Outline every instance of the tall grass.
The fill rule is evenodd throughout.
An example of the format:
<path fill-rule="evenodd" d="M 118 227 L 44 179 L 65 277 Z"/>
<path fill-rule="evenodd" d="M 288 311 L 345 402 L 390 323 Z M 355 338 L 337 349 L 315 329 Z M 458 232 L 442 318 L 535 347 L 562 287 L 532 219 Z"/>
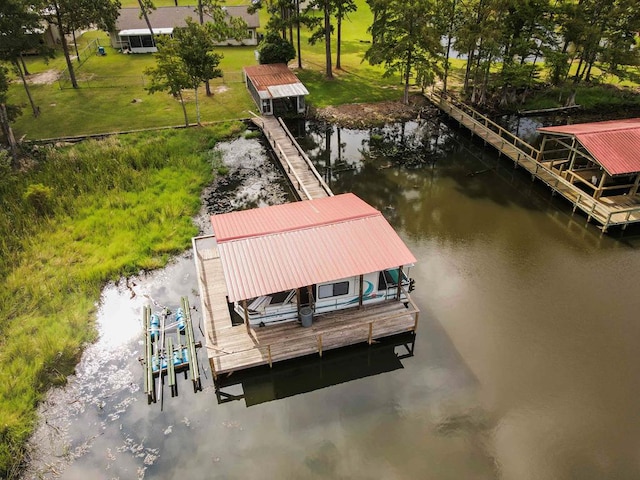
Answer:
<path fill-rule="evenodd" d="M 17 173 L 4 166 L 0 182 L 0 239 L 0 273 L 5 281 L 0 286 L 0 438 L 0 479 L 16 476 L 23 454 L 22 448 L 34 425 L 36 404 L 49 386 L 63 383 L 77 363 L 83 344 L 94 339 L 93 312 L 102 286 L 109 280 L 165 265 L 171 255 L 184 250 L 197 230 L 190 219 L 199 210 L 201 190 L 218 167 L 209 151 L 218 139 L 245 130 L 241 123 L 235 122 L 216 127 L 168 131 L 110 138 L 102 141 L 90 141 L 63 149 L 46 148 L 34 153 L 34 164 L 27 172 Z M 42 193 L 34 202 L 33 191 Z"/>

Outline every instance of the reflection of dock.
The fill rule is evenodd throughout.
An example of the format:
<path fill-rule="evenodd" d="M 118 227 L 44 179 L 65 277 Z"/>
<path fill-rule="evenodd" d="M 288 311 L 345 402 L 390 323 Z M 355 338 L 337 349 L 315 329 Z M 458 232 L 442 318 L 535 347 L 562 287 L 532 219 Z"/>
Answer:
<path fill-rule="evenodd" d="M 587 221 L 594 220 L 599 223 L 604 233 L 611 226 L 621 225 L 624 229 L 630 223 L 640 222 L 640 196 L 634 194 L 599 197 L 600 193 L 610 187 L 600 185 L 594 193 L 589 183 L 591 176 L 583 178 L 582 172 L 578 170 L 572 171 L 563 171 L 561 163 L 545 159 L 541 151 L 532 146 L 467 105 L 454 103 L 452 99 L 443 97 L 439 92 L 433 91 L 425 96 L 450 117 L 492 146 L 501 154 L 507 156 L 519 166 L 531 173 L 533 179 L 539 179 L 551 188 L 554 193 L 559 193 L 573 205 L 573 211 L 582 210 L 587 216 Z M 615 188 L 629 187 L 629 185 L 616 185 Z M 586 184 L 588 188 L 582 188 L 578 185 Z"/>
<path fill-rule="evenodd" d="M 322 178 L 281 119 L 272 116 L 268 117 L 263 117 L 252 118 L 255 124 L 262 129 L 280 163 L 297 195 L 302 200 L 309 200 L 333 195 L 329 187 Z"/>
<path fill-rule="evenodd" d="M 216 395 L 219 403 L 225 403 L 244 399 L 246 407 L 274 400 L 281 399 L 362 378 L 396 370 L 403 368 L 402 360 L 414 356 L 415 334 L 409 333 L 385 338 L 369 346 L 356 346 L 333 352 L 322 358 L 310 357 L 282 363 L 272 369 L 256 369 L 244 372 L 239 372 L 231 376 L 219 379 L 216 385 Z"/>
<path fill-rule="evenodd" d="M 266 327 L 248 328 L 244 325 L 233 325 L 228 302 L 222 263 L 216 247 L 215 236 L 193 238 L 193 246 L 202 301 L 207 354 L 214 376 L 262 365 L 272 365 L 276 362 L 312 354 L 322 356 L 324 351 L 365 342 L 371 344 L 377 339 L 402 332 L 415 331 L 417 327 L 419 310 L 410 298 L 406 306 L 402 301 L 392 301 L 324 314 L 316 319 L 311 327 L 301 327 L 298 322 L 287 322 Z"/>

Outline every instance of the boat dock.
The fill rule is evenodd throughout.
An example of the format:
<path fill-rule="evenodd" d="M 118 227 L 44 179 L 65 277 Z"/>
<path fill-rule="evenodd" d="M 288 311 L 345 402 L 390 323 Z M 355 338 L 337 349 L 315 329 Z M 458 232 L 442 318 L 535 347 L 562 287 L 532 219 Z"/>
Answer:
<path fill-rule="evenodd" d="M 315 318 L 312 327 L 303 327 L 297 322 L 288 322 L 271 326 L 254 328 L 243 324 L 233 324 L 227 297 L 227 293 L 222 264 L 214 236 L 205 236 L 192 239 L 203 309 L 202 313 L 207 353 L 214 378 L 222 374 L 262 365 L 272 365 L 276 362 L 312 354 L 322 355 L 324 351 L 363 342 L 371 344 L 377 339 L 404 332 L 415 332 L 418 326 L 419 310 L 410 297 L 407 306 L 401 300 L 328 313 Z"/>
<path fill-rule="evenodd" d="M 587 222 L 594 220 L 604 233 L 612 226 L 620 226 L 624 229 L 628 224 L 640 222 L 640 195 L 621 195 L 596 198 L 576 184 L 576 179 L 585 183 L 576 173 L 562 170 L 556 161 L 546 159 L 542 152 L 467 105 L 455 102 L 450 97 L 446 98 L 436 90 L 424 94 L 428 99 L 454 120 L 469 130 L 471 134 L 483 139 L 485 143 L 493 146 L 500 155 L 505 155 L 513 161 L 515 167 L 520 166 L 529 172 L 533 180 L 538 179 L 550 187 L 553 194 L 559 193 L 573 205 L 573 212 L 579 209 L 587 215 Z"/>
<path fill-rule="evenodd" d="M 254 327 L 236 315 L 233 321 L 233 307 L 230 303 L 218 243 L 214 235 L 193 238 L 192 243 L 198 278 L 207 355 L 215 380 L 221 375 L 262 365 L 272 365 L 277 362 L 313 354 L 321 356 L 324 351 L 365 342 L 370 345 L 378 339 L 397 334 L 417 331 L 419 310 L 404 287 L 400 286 L 406 298 L 370 305 L 363 305 L 314 316 L 312 326 L 303 326 L 297 321 L 284 322 L 263 327 Z M 291 134 L 280 118 L 256 117 L 252 119 L 263 131 L 300 200 L 322 199 L 335 196 Z"/>
<path fill-rule="evenodd" d="M 254 116 L 252 120 L 263 132 L 270 144 L 282 168 L 288 177 L 289 181 L 300 200 L 310 200 L 334 195 L 332 191 L 322 178 L 306 154 L 299 145 L 284 123 L 281 118 L 258 116 Z"/>

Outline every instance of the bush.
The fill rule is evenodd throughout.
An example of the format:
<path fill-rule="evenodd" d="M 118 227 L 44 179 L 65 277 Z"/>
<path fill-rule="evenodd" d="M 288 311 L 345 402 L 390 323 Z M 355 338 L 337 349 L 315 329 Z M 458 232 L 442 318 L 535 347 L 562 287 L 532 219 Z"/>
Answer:
<path fill-rule="evenodd" d="M 297 55 L 294 47 L 287 40 L 282 38 L 277 32 L 268 32 L 258 48 L 259 56 L 259 63 L 262 64 L 287 63 Z"/>
<path fill-rule="evenodd" d="M 24 194 L 24 200 L 36 210 L 41 216 L 50 213 L 53 209 L 53 189 L 40 183 L 36 183 L 28 186 Z"/>

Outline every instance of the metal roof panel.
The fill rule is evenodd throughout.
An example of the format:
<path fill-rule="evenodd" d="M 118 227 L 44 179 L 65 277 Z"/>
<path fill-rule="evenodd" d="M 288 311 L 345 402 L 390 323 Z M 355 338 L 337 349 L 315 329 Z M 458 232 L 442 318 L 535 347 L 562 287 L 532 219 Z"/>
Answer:
<path fill-rule="evenodd" d="M 567 135 L 576 138 L 602 167 L 612 176 L 636 173 L 640 172 L 640 118 L 561 126 L 538 128 L 539 132 L 557 135 Z"/>
<path fill-rule="evenodd" d="M 322 199 L 219 215 L 212 217 L 230 301 L 236 301 L 319 283 L 350 277 L 414 263 L 416 259 L 379 211 L 370 206 L 351 193 Z M 225 217 L 220 221 L 215 221 L 216 217 Z"/>

